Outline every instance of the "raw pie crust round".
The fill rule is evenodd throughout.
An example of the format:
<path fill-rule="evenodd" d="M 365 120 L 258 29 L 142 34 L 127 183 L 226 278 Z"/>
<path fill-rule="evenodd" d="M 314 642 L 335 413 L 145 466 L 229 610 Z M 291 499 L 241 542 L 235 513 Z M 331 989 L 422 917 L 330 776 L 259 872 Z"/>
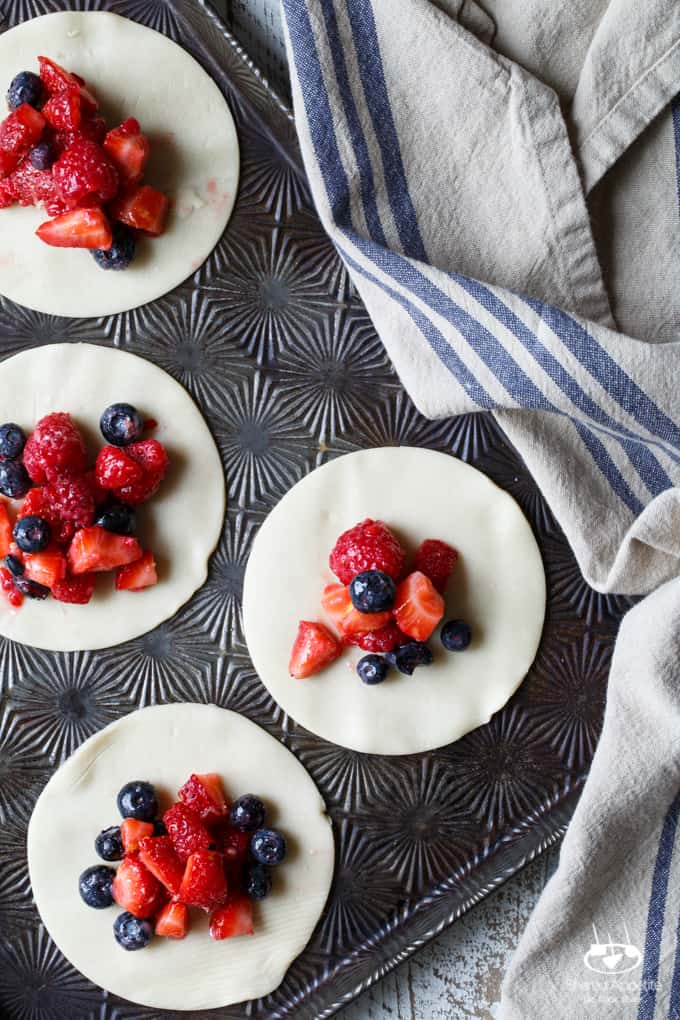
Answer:
<path fill-rule="evenodd" d="M 143 634 L 174 614 L 206 580 L 209 558 L 219 539 L 225 512 L 224 477 L 219 453 L 200 411 L 183 387 L 163 370 L 141 358 L 116 349 L 84 344 L 59 344 L 33 348 L 0 363 L 0 387 L 3 421 L 16 421 L 28 434 L 41 416 L 56 411 L 69 411 L 86 439 L 90 464 L 105 441 L 99 430 L 99 415 L 111 403 L 123 401 L 135 405 L 145 418 L 155 418 L 159 424 L 151 434 L 167 447 L 171 467 L 156 495 L 138 509 L 138 537 L 143 547 L 152 549 L 158 566 L 159 584 L 139 592 L 115 592 L 111 572 L 101 575 L 92 602 L 83 606 L 64 604 L 49 598 L 41 602 L 27 599 L 17 611 L 0 596 L 0 635 L 33 647 L 60 651 L 96 649 L 112 646 Z"/>
<path fill-rule="evenodd" d="M 99 12 L 61 12 L 31 19 L 0 36 L 0 63 L 3 95 L 13 77 L 21 70 L 38 71 L 37 55 L 46 55 L 87 80 L 111 128 L 127 117 L 136 117 L 152 143 L 145 181 L 170 196 L 173 205 L 165 233 L 159 238 L 141 240 L 133 266 L 124 271 L 102 271 L 86 251 L 50 247 L 35 237 L 35 229 L 48 218 L 42 208 L 15 206 L 0 211 L 0 295 L 43 313 L 72 317 L 103 316 L 135 308 L 167 293 L 198 269 L 218 241 L 231 214 L 237 191 L 239 171 L 239 149 L 234 123 L 226 101 L 212 79 L 185 50 L 161 34 L 115 14 Z"/>
<path fill-rule="evenodd" d="M 453 457 L 433 451 L 405 447 L 373 449 L 339 457 L 306 476 L 278 504 L 259 530 L 246 568 L 243 610 L 247 644 L 256 670 L 277 703 L 300 724 L 325 739 L 362 752 L 406 755 L 446 745 L 483 723 L 505 704 L 531 667 L 541 637 L 546 601 L 545 577 L 540 553 L 529 525 L 515 501 L 480 472 Z M 329 668 L 306 680 L 291 679 L 287 666 L 299 620 L 325 620 L 319 601 L 324 585 L 337 580 L 328 567 L 328 557 L 340 533 L 367 517 L 385 521 L 413 554 L 424 538 L 442 539 L 460 550 L 461 557 L 447 594 L 445 619 L 464 618 L 473 627 L 474 641 L 464 653 L 446 653 L 436 632 L 429 642 L 436 658 L 432 666 L 419 668 L 411 678 L 392 671 L 384 683 L 370 687 L 361 683 L 354 670 L 363 651 L 351 646 Z"/>
<path fill-rule="evenodd" d="M 185 1010 L 214 1008 L 266 995 L 279 985 L 287 969 L 307 943 L 322 912 L 329 891 L 334 865 L 333 835 L 321 796 L 307 771 L 283 745 L 253 723 L 231 711 L 205 705 L 175 704 L 142 709 L 112 724 L 85 742 L 52 777 L 38 800 L 28 828 L 28 856 L 31 885 L 37 908 L 49 933 L 69 961 L 90 980 L 113 993 L 137 1003 L 159 1009 Z M 208 916 L 192 910 L 192 930 L 182 942 L 156 937 L 144 951 L 126 952 L 116 944 L 111 927 L 121 908 L 94 910 L 83 903 L 78 893 L 78 877 L 85 868 L 100 862 L 94 851 L 94 839 L 101 829 L 117 822 L 116 792 L 131 779 L 145 778 L 157 787 L 165 811 L 190 773 L 215 772 L 221 775 L 229 798 L 253 791 L 265 800 L 272 823 L 286 835 L 289 849 L 286 861 L 275 871 L 272 893 L 255 908 L 255 934 L 216 942 L 208 936 Z"/>

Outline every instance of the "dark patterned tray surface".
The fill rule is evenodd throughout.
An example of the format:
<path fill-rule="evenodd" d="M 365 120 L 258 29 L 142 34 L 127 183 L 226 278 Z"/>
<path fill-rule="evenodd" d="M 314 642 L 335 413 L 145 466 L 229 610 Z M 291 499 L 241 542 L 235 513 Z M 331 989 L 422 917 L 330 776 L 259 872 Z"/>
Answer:
<path fill-rule="evenodd" d="M 236 120 L 242 151 L 242 182 L 235 214 L 219 246 L 193 278 L 162 300 L 130 313 L 98 320 L 67 320 L 41 315 L 0 299 L 0 357 L 40 343 L 83 340 L 122 347 L 155 361 L 184 384 L 200 404 L 221 449 L 228 478 L 230 509 L 206 586 L 171 621 L 127 645 L 96 653 L 48 654 L 0 640 L 0 1015 L 15 1020 L 118 1020 L 166 1016 L 110 997 L 77 974 L 44 932 L 31 899 L 25 857 L 25 832 L 32 805 L 51 772 L 85 738 L 121 715 L 150 703 L 178 700 L 212 702 L 242 712 L 277 736 L 303 761 L 321 788 L 334 822 L 338 860 L 330 903 L 311 942 L 277 991 L 263 1000 L 199 1016 L 307 1019 L 328 1015 L 453 920 L 561 834 L 569 818 L 599 737 L 613 639 L 627 600 L 597 594 L 586 586 L 565 540 L 520 459 L 487 414 L 431 423 L 420 416 L 401 387 L 356 293 L 313 212 L 289 115 L 207 8 L 192 0 L 132 0 L 63 4 L 53 0 L 0 0 L 0 31 L 32 16 L 67 7 L 107 8 L 160 29 L 196 55 L 228 95 Z M 534 526 L 547 568 L 550 596 L 544 640 L 532 672 L 510 703 L 486 726 L 436 753 L 396 758 L 365 756 L 325 743 L 286 718 L 257 679 L 244 646 L 239 599 L 250 542 L 268 510 L 307 471 L 342 452 L 388 444 L 413 444 L 449 452 L 479 467 L 516 497 Z"/>

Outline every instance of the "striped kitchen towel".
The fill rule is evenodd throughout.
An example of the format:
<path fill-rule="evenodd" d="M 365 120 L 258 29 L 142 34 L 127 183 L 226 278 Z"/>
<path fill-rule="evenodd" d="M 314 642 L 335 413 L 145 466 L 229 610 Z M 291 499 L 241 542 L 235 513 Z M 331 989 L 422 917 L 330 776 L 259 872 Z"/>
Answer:
<path fill-rule="evenodd" d="M 317 208 L 409 393 L 421 411 L 432 418 L 489 409 L 518 447 L 567 535 L 586 579 L 598 590 L 648 595 L 624 620 L 613 663 L 604 730 L 589 780 L 564 844 L 559 868 L 527 929 L 505 983 L 503 1018 L 680 1018 L 680 953 L 676 961 L 680 903 L 680 846 L 675 850 L 680 784 L 680 395 L 680 4 L 674 0 L 283 0 L 298 133 Z"/>

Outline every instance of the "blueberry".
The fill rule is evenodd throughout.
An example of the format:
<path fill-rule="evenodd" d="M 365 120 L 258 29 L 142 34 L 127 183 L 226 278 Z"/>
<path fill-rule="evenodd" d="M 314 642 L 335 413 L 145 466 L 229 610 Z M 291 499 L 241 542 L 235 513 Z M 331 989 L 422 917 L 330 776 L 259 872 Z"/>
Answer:
<path fill-rule="evenodd" d="M 100 268 L 107 270 L 123 270 L 129 267 L 135 256 L 136 250 L 136 240 L 130 230 L 123 224 L 113 225 L 112 232 L 113 239 L 111 249 L 95 249 L 90 252 Z"/>
<path fill-rule="evenodd" d="M 159 807 L 156 792 L 152 784 L 144 781 L 134 781 L 125 785 L 118 793 L 117 804 L 123 818 L 132 818 L 142 821 L 153 822 L 158 813 Z"/>
<path fill-rule="evenodd" d="M 13 535 L 17 544 L 22 551 L 28 553 L 40 552 L 50 543 L 51 531 L 48 522 L 39 516 L 28 516 L 19 519 L 14 526 Z"/>
<path fill-rule="evenodd" d="M 153 937 L 153 927 L 150 921 L 137 918 L 128 912 L 123 912 L 116 919 L 113 926 L 114 936 L 119 945 L 127 951 L 134 951 L 145 948 Z"/>
<path fill-rule="evenodd" d="M 167 829 L 164 823 L 161 819 L 156 819 L 153 823 L 153 836 L 164 836 L 168 835 Z"/>
<path fill-rule="evenodd" d="M 95 852 L 103 859 L 109 861 L 117 861 L 122 859 L 125 853 L 122 840 L 121 831 L 120 826 L 112 826 L 99 833 L 95 841 Z"/>
<path fill-rule="evenodd" d="M 111 444 L 117 446 L 125 446 L 140 439 L 144 429 L 144 421 L 136 408 L 126 403 L 118 403 L 110 406 L 103 412 L 100 421 L 100 429 L 105 439 Z"/>
<path fill-rule="evenodd" d="M 392 608 L 396 592 L 395 582 L 390 576 L 380 570 L 369 570 L 356 575 L 351 582 L 349 588 L 351 600 L 354 606 L 359 612 L 366 613 L 383 612 Z"/>
<path fill-rule="evenodd" d="M 131 535 L 134 533 L 136 524 L 136 517 L 134 508 L 121 503 L 110 503 L 100 510 L 98 515 L 94 523 L 108 531 L 123 535 Z"/>
<path fill-rule="evenodd" d="M 356 671 L 362 682 L 368 685 L 373 685 L 381 683 L 385 680 L 390 668 L 389 664 L 382 656 L 375 654 L 367 654 L 361 658 L 357 664 Z"/>
<path fill-rule="evenodd" d="M 433 662 L 433 654 L 426 643 L 415 641 L 411 641 L 397 647 L 386 655 L 387 661 L 405 675 L 412 675 L 417 666 L 427 666 Z"/>
<path fill-rule="evenodd" d="M 265 817 L 265 807 L 261 800 L 252 794 L 248 794 L 239 798 L 233 803 L 230 814 L 230 819 L 233 825 L 241 829 L 248 830 L 254 830 L 259 828 L 263 825 Z"/>
<path fill-rule="evenodd" d="M 45 600 L 50 594 L 50 588 L 25 577 L 19 576 L 14 576 L 14 585 L 19 592 L 26 597 L 38 600 Z"/>
<path fill-rule="evenodd" d="M 96 909 L 102 909 L 112 905 L 113 901 L 112 890 L 112 885 L 115 873 L 114 869 L 101 865 L 97 865 L 84 870 L 79 879 L 79 891 L 82 899 L 87 905 Z"/>
<path fill-rule="evenodd" d="M 26 441 L 26 437 L 22 429 L 16 423 L 7 423 L 0 426 L 0 456 L 9 460 L 14 460 L 19 457 L 23 450 Z"/>
<path fill-rule="evenodd" d="M 286 843 L 284 837 L 276 831 L 271 829 L 258 829 L 252 837 L 250 846 L 252 855 L 258 863 L 270 866 L 279 865 L 283 860 L 286 853 Z"/>
<path fill-rule="evenodd" d="M 0 493 L 10 498 L 14 499 L 23 498 L 32 486 L 32 484 L 24 465 L 18 461 L 6 460 L 0 462 Z"/>
<path fill-rule="evenodd" d="M 55 161 L 56 155 L 51 145 L 46 142 L 41 142 L 31 149 L 29 155 L 29 159 L 32 165 L 35 169 L 44 171 L 50 168 Z"/>
<path fill-rule="evenodd" d="M 265 867 L 261 863 L 253 862 L 247 868 L 245 874 L 245 890 L 247 894 L 251 899 L 258 900 L 264 899 L 271 890 L 271 876 Z"/>
<path fill-rule="evenodd" d="M 7 567 L 14 577 L 21 577 L 24 573 L 25 570 L 24 565 L 20 559 L 13 555 L 9 554 L 6 558 L 5 562 Z"/>
<path fill-rule="evenodd" d="M 461 651 L 467 648 L 471 640 L 471 630 L 468 624 L 461 620 L 451 620 L 444 625 L 441 632 L 441 640 L 444 647 L 449 651 Z"/>
<path fill-rule="evenodd" d="M 40 108 L 45 98 L 43 83 L 37 74 L 27 71 L 22 71 L 13 78 L 7 94 L 7 102 L 10 109 L 15 110 L 23 104 L 27 103 L 36 108 Z"/>

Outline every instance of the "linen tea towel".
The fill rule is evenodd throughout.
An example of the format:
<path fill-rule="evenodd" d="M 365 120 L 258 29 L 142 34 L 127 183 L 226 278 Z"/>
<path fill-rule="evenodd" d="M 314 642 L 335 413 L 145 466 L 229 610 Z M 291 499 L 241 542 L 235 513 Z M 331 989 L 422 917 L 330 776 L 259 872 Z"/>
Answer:
<path fill-rule="evenodd" d="M 559 867 L 527 929 L 506 982 L 502 1015 L 509 1018 L 680 1016 L 680 963 L 675 967 L 680 888 L 671 879 L 680 864 L 674 851 L 680 784 L 680 669 L 677 662 L 680 609 L 680 402 L 677 382 L 680 365 L 680 115 L 680 5 L 672 0 L 318 0 L 283 0 L 298 133 L 317 208 L 409 393 L 421 411 L 432 418 L 490 409 L 523 456 L 572 545 L 586 580 L 599 590 L 651 595 L 624 620 L 614 658 L 604 730 L 588 783 L 565 840 Z M 599 942 L 592 921 L 626 925 L 631 965 L 625 985 L 597 985 L 583 960 Z"/>

